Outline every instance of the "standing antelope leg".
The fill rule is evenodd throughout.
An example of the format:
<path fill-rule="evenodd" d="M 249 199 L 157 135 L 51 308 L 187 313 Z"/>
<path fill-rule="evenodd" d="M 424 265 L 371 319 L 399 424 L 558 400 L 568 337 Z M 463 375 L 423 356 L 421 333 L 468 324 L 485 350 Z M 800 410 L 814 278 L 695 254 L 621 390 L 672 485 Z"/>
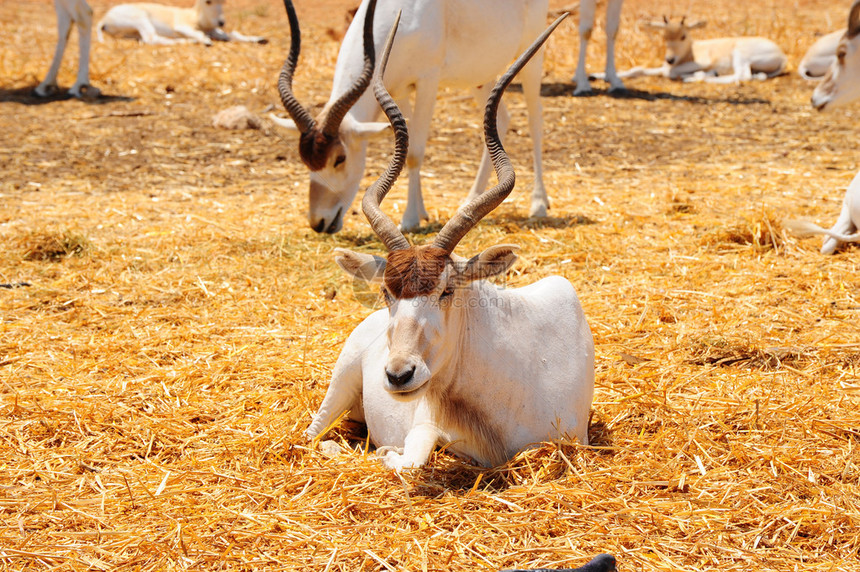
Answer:
<path fill-rule="evenodd" d="M 58 38 L 53 59 L 47 75 L 43 81 L 35 90 L 36 95 L 43 97 L 50 95 L 57 91 L 57 77 L 65 49 L 68 42 L 71 29 L 71 19 L 70 15 L 62 6 L 59 2 L 59 0 L 55 0 L 55 6 L 57 14 Z"/>
<path fill-rule="evenodd" d="M 75 97 L 89 96 L 94 97 L 99 94 L 99 90 L 89 86 L 89 57 L 91 41 L 92 10 L 85 0 L 55 0 L 54 5 L 57 18 L 58 38 L 53 59 L 49 70 L 45 78 L 35 90 L 35 94 L 40 97 L 45 97 L 57 92 L 57 77 L 64 53 L 67 46 L 73 21 L 77 26 L 79 35 L 79 62 L 76 83 L 70 88 L 69 93 Z"/>
<path fill-rule="evenodd" d="M 581 0 L 579 7 L 580 16 L 579 27 L 580 46 L 577 67 L 573 81 L 576 85 L 574 95 L 586 95 L 592 92 L 586 67 L 587 46 L 593 31 L 596 6 L 596 0 Z M 606 9 L 606 26 L 607 44 L 605 73 L 593 77 L 603 79 L 610 84 L 610 90 L 620 90 L 625 88 L 616 71 L 615 62 L 615 45 L 620 23 L 620 18 L 623 0 L 609 0 Z"/>
<path fill-rule="evenodd" d="M 576 85 L 574 95 L 586 95 L 592 92 L 586 69 L 586 63 L 587 47 L 592 35 L 594 22 L 596 2 L 595 0 L 581 0 L 579 11 L 579 51 L 577 67 L 573 81 Z"/>
<path fill-rule="evenodd" d="M 414 230 L 420 227 L 421 221 L 430 219 L 424 204 L 421 186 L 420 171 L 424 158 L 438 87 L 438 77 L 431 76 L 419 82 L 415 88 L 415 99 L 413 116 L 410 126 L 410 142 L 406 160 L 406 165 L 409 172 L 409 182 L 407 204 L 400 225 L 402 230 Z"/>
<path fill-rule="evenodd" d="M 77 13 L 75 19 L 77 25 L 79 40 L 79 62 L 77 78 L 75 84 L 70 88 L 69 93 L 76 97 L 81 97 L 85 95 L 88 97 L 97 97 L 100 92 L 98 89 L 89 85 L 89 59 L 92 34 L 92 10 L 88 5 L 79 3 L 77 7 Z"/>
<path fill-rule="evenodd" d="M 607 45 L 606 56 L 605 79 L 610 85 L 610 90 L 624 90 L 625 86 L 617 74 L 615 63 L 615 45 L 620 24 L 620 17 L 623 0 L 609 0 L 606 10 L 606 23 Z"/>
<path fill-rule="evenodd" d="M 542 52 L 539 52 L 532 61 L 520 73 L 524 96 L 527 104 L 529 129 L 532 141 L 534 176 L 533 187 L 529 217 L 545 217 L 549 208 L 549 199 L 543 181 L 542 158 L 542 106 L 540 95 L 542 68 Z"/>

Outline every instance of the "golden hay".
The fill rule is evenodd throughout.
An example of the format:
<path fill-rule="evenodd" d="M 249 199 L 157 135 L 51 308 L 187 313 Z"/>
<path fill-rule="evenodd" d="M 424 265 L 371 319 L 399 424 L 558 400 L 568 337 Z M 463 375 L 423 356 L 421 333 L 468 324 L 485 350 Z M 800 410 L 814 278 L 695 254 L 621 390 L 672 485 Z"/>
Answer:
<path fill-rule="evenodd" d="M 375 298 L 339 273 L 330 252 L 338 246 L 378 252 L 380 245 L 355 209 L 338 236 L 316 236 L 305 223 L 307 175 L 297 160 L 295 140 L 277 130 L 229 131 L 210 126 L 215 112 L 239 104 L 258 114 L 279 103 L 274 83 L 289 41 L 280 4 L 229 0 L 228 27 L 269 37 L 271 44 L 155 47 L 112 38 L 92 48 L 92 81 L 109 96 L 95 103 L 33 100 L 28 94 L 46 72 L 55 45 L 55 20 L 44 0 L 6 0 L 0 4 L 0 118 L 4 143 L 0 150 L 0 442 L 0 567 L 9 570 L 491 570 L 507 567 L 579 565 L 598 552 L 616 553 L 621 571 L 860 571 L 860 276 L 856 246 L 823 258 L 817 240 L 796 240 L 781 231 L 782 218 L 809 217 L 827 226 L 836 218 L 846 186 L 857 169 L 857 106 L 820 115 L 809 108 L 812 85 L 794 75 L 738 86 L 688 85 L 647 78 L 628 81 L 629 95 L 569 97 L 577 50 L 575 17 L 550 40 L 544 85 L 546 180 L 552 201 L 552 219 L 526 221 L 531 170 L 524 104 L 516 88 L 508 95 L 513 129 L 506 141 L 520 178 L 513 197 L 463 241 L 464 255 L 501 241 L 521 244 L 521 259 L 506 279 L 512 287 L 560 273 L 576 285 L 596 338 L 598 369 L 590 448 L 567 443 L 545 444 L 492 471 L 478 470 L 439 451 L 426 468 L 398 476 L 374 461 L 358 428 L 345 423 L 333 435 L 347 451 L 334 457 L 301 436 L 323 395 L 338 350 Z M 811 0 L 783 3 L 626 1 L 619 46 L 619 68 L 660 63 L 660 40 L 636 23 L 666 12 L 710 19 L 701 36 L 760 33 L 782 44 L 795 66 L 816 35 L 843 25 L 847 5 Z M 456 210 L 475 171 L 480 147 L 480 108 L 454 90 L 441 93 L 424 171 L 433 231 Z M 317 109 L 326 100 L 338 47 L 327 35 L 342 28 L 348 0 L 299 0 L 305 48 L 296 81 L 297 95 Z M 365 185 L 384 168 L 390 149 L 381 142 L 371 148 Z M 59 82 L 72 84 L 77 39 L 73 36 Z M 590 66 L 598 70 L 604 53 L 600 12 Z M 398 218 L 406 203 L 402 181 L 385 207 Z M 112 3 L 92 0 L 97 19 Z"/>

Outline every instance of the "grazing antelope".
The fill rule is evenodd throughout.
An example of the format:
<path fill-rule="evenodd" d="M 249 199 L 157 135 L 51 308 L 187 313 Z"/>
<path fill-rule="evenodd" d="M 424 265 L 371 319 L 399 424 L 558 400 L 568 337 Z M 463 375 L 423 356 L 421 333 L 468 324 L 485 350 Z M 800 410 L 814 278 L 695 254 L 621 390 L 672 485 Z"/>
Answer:
<path fill-rule="evenodd" d="M 706 21 L 701 20 L 687 23 L 684 17 L 678 22 L 671 22 L 665 15 L 662 22 L 647 22 L 646 27 L 662 30 L 666 48 L 665 64 L 657 68 L 636 67 L 618 74 L 622 78 L 645 76 L 661 76 L 676 80 L 693 81 L 704 81 L 712 83 L 731 83 L 753 79 L 765 79 L 777 76 L 784 72 L 788 57 L 773 41 L 760 37 L 732 37 L 703 40 L 693 40 L 689 31 L 706 26 Z"/>
<path fill-rule="evenodd" d="M 292 121 L 272 116 L 274 122 L 300 133 L 299 154 L 310 171 L 308 219 L 313 231 L 335 233 L 341 229 L 344 217 L 358 191 L 365 166 L 368 140 L 389 128 L 387 123 L 374 122 L 380 111 L 377 103 L 367 89 L 374 65 L 374 55 L 381 47 L 381 41 L 391 28 L 393 16 L 402 8 L 403 20 L 385 85 L 403 107 L 414 90 L 415 99 L 410 120 L 411 141 L 406 162 L 409 169 L 408 201 L 400 224 L 404 230 L 415 229 L 429 217 L 423 203 L 420 176 L 437 92 L 440 86 L 469 87 L 480 101 L 485 101 L 494 80 L 545 26 L 548 0 L 379 0 L 378 18 L 367 19 L 373 0 L 363 0 L 345 36 L 338 55 L 330 98 L 316 119 L 298 102 L 292 91 L 292 78 L 300 52 L 300 26 L 291 0 L 284 0 L 291 28 L 291 50 L 281 72 L 278 85 L 281 99 Z M 542 54 L 538 54 L 522 73 L 521 80 L 528 111 L 534 162 L 534 180 L 530 216 L 545 216 L 550 205 L 543 182 L 541 148 L 542 129 L 540 91 Z M 480 195 L 487 185 L 492 165 L 485 150 L 479 170 L 466 202 Z M 510 118 L 502 103 L 500 113 L 500 131 L 505 133 Z M 364 43 L 370 43 L 373 49 L 365 52 Z"/>
<path fill-rule="evenodd" d="M 356 279 L 380 283 L 388 308 L 372 313 L 350 335 L 337 361 L 327 393 L 306 435 L 318 438 L 348 409 L 355 419 L 366 421 L 370 440 L 385 452 L 385 466 L 397 469 L 423 466 L 438 444 L 483 466 L 497 466 L 532 444 L 569 434 L 586 445 L 589 413 L 594 389 L 594 346 L 590 330 L 571 283 L 560 276 L 549 277 L 524 288 L 502 289 L 483 279 L 506 272 L 516 259 L 515 245 L 496 245 L 467 260 L 452 253 L 465 234 L 509 195 L 515 184 L 515 173 L 500 140 L 497 117 L 501 96 L 513 77 L 539 49 L 563 16 L 546 30 L 498 81 L 487 103 L 484 122 L 485 141 L 500 183 L 467 204 L 444 226 L 430 246 L 411 246 L 394 222 L 380 210 L 380 204 L 401 171 L 408 155 L 407 123 L 381 81 L 397 27 L 396 18 L 374 80 L 374 91 L 394 130 L 395 152 L 387 171 L 365 193 L 361 207 L 376 234 L 389 251 L 387 258 L 338 248 L 337 264 Z"/>
<path fill-rule="evenodd" d="M 846 30 L 837 30 L 821 37 L 807 51 L 798 67 L 798 73 L 806 79 L 822 79 L 836 59 L 836 52 L 838 44 Z"/>
<path fill-rule="evenodd" d="M 237 32 L 227 32 L 222 29 L 225 24 L 223 12 L 224 0 L 196 0 L 193 8 L 180 8 L 156 3 L 141 3 L 121 4 L 111 8 L 97 26 L 98 41 L 103 41 L 103 32 L 113 35 L 129 37 L 137 37 L 145 44 L 171 45 L 189 40 L 209 45 L 214 41 L 235 41 L 259 43 L 266 43 L 267 39 L 257 36 L 246 36 Z"/>
<path fill-rule="evenodd" d="M 836 57 L 824 78 L 814 91 L 811 100 L 812 106 L 820 111 L 829 110 L 849 103 L 860 98 L 860 0 L 855 0 L 849 11 L 847 30 L 841 36 L 836 49 Z M 814 234 L 826 234 L 821 250 L 822 254 L 831 254 L 844 242 L 860 242 L 860 173 L 858 173 L 848 187 L 837 222 L 828 230 L 807 221 L 787 221 L 786 226 L 796 234 L 802 236 Z"/>
<path fill-rule="evenodd" d="M 77 25 L 79 40 L 79 58 L 77 79 L 68 92 L 73 97 L 97 97 L 100 93 L 98 89 L 89 84 L 89 55 L 91 43 L 92 10 L 85 0 L 53 0 L 58 24 L 58 39 L 52 63 L 45 79 L 35 88 L 35 94 L 40 97 L 46 97 L 52 95 L 58 91 L 57 78 L 59 70 L 71 30 L 71 26 L 73 22 Z"/>
<path fill-rule="evenodd" d="M 579 30 L 580 44 L 577 68 L 573 80 L 576 85 L 573 95 L 582 95 L 591 93 L 591 87 L 589 81 L 589 75 L 586 70 L 586 57 L 587 45 L 592 36 L 596 6 L 596 0 L 581 0 L 579 8 L 580 13 Z M 605 73 L 601 74 L 602 78 L 610 84 L 610 91 L 623 90 L 625 86 L 618 76 L 615 67 L 615 43 L 620 24 L 620 18 L 623 0 L 608 0 L 606 10 L 606 27 L 607 45 Z"/>

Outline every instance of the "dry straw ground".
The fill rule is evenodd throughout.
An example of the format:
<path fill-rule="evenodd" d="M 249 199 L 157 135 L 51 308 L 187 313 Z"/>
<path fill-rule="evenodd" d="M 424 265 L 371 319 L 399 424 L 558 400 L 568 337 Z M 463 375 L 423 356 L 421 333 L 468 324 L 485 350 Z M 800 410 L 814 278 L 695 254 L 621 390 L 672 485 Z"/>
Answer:
<path fill-rule="evenodd" d="M 459 251 L 467 254 L 501 241 L 521 244 L 523 256 L 506 280 L 520 286 L 552 273 L 569 277 L 580 294 L 597 342 L 597 386 L 589 447 L 547 443 L 494 471 L 481 471 L 439 452 L 426 468 L 399 476 L 383 468 L 344 427 L 335 436 L 357 450 L 329 459 L 300 436 L 323 395 L 337 352 L 351 330 L 368 312 L 331 259 L 337 245 L 377 252 L 380 246 L 354 211 L 338 236 L 316 236 L 305 224 L 307 174 L 297 161 L 295 140 L 273 129 L 233 131 L 211 127 L 214 113 L 240 103 L 257 113 L 278 102 L 274 84 L 289 38 L 278 1 L 229 0 L 228 27 L 270 37 L 271 44 L 153 47 L 115 39 L 93 46 L 92 80 L 109 96 L 95 103 L 61 100 L 43 103 L 28 96 L 48 67 L 56 35 L 48 0 L 4 0 L 0 5 L 0 283 L 25 286 L 0 290 L 0 566 L 8 570 L 489 570 L 513 566 L 578 564 L 597 552 L 615 553 L 622 571 L 860 571 L 860 278 L 857 247 L 827 258 L 818 254 L 819 240 L 794 240 L 781 230 L 782 219 L 804 215 L 829 226 L 838 212 L 844 189 L 858 167 L 858 106 L 824 115 L 808 107 L 812 85 L 791 74 L 768 82 L 737 86 L 686 85 L 655 79 L 630 80 L 631 97 L 570 98 L 576 51 L 575 17 L 550 41 L 545 79 L 546 167 L 554 217 L 542 222 L 525 219 L 531 166 L 522 96 L 512 90 L 513 128 L 508 144 L 522 181 L 514 196 L 465 240 Z M 709 17 L 703 34 L 762 34 L 779 41 L 795 65 L 816 34 L 841 26 L 849 3 L 818 0 L 735 2 L 627 0 L 618 66 L 659 63 L 660 42 L 636 22 L 665 12 Z M 424 174 L 433 230 L 453 212 L 468 187 L 479 155 L 479 108 L 458 91 L 443 92 L 439 102 Z M 296 83 L 300 96 L 318 106 L 327 97 L 346 0 L 301 0 L 306 46 Z M 383 168 L 390 147 L 373 145 L 366 182 Z M 403 210 L 402 184 L 387 203 L 392 214 Z M 75 37 L 60 82 L 71 85 Z M 597 70 L 603 54 L 601 25 L 591 65 Z M 98 18 L 111 2 L 92 1 Z"/>

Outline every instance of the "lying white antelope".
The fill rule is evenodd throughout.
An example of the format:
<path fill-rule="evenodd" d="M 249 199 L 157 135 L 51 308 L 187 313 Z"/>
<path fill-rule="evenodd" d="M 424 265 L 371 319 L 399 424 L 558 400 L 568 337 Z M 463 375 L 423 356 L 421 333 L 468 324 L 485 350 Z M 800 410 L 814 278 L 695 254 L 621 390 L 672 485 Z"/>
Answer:
<path fill-rule="evenodd" d="M 184 8 L 152 3 L 140 3 L 122 4 L 112 7 L 97 25 L 98 40 L 103 42 L 103 32 L 113 35 L 125 37 L 137 37 L 145 44 L 169 45 L 189 41 L 193 41 L 209 45 L 215 40 L 266 43 L 267 39 L 257 36 L 246 36 L 237 32 L 227 32 L 222 29 L 225 24 L 223 12 L 224 0 L 196 0 L 193 8 Z"/>
<path fill-rule="evenodd" d="M 279 77 L 279 93 L 292 121 L 271 116 L 276 123 L 300 133 L 299 155 L 310 171 L 308 219 L 312 230 L 334 234 L 341 229 L 344 217 L 358 191 L 365 167 L 368 140 L 384 131 L 389 125 L 376 122 L 380 107 L 367 89 L 374 65 L 374 54 L 391 27 L 394 14 L 402 10 L 403 20 L 385 85 L 404 108 L 412 91 L 415 97 L 410 120 L 411 143 L 407 163 L 409 170 L 408 201 L 401 222 L 402 229 L 416 229 L 428 216 L 422 197 L 420 176 L 437 92 L 440 86 L 472 88 L 479 101 L 485 101 L 494 80 L 545 26 L 548 0 L 379 0 L 379 17 L 372 22 L 372 33 L 362 31 L 371 0 L 363 0 L 345 36 L 338 55 L 330 98 L 316 119 L 298 102 L 292 91 L 292 78 L 300 51 L 299 23 L 291 0 L 284 0 L 291 28 L 291 50 Z M 541 148 L 542 126 L 540 92 L 542 54 L 538 54 L 522 73 L 521 81 L 528 111 L 534 161 L 534 183 L 530 216 L 545 216 L 550 205 L 543 182 Z M 486 187 L 491 167 L 486 150 L 467 201 L 479 196 Z M 503 104 L 500 111 L 500 129 L 504 134 L 510 118 Z M 365 54 L 364 43 L 369 43 L 371 49 Z"/>
<path fill-rule="evenodd" d="M 860 98 L 860 2 L 855 1 L 849 11 L 847 30 L 840 37 L 835 51 L 836 57 L 824 78 L 814 91 L 812 97 L 812 106 L 821 111 L 834 107 L 844 105 Z"/>
<path fill-rule="evenodd" d="M 847 29 L 841 36 L 836 49 L 836 58 L 821 83 L 816 87 L 811 100 L 813 107 L 821 111 L 827 110 L 847 104 L 860 98 L 860 0 L 855 0 L 849 12 Z M 785 226 L 800 236 L 816 234 L 826 234 L 821 250 L 822 254 L 832 254 L 843 242 L 860 242 L 860 173 L 857 174 L 848 187 L 837 222 L 828 230 L 807 221 L 787 221 Z"/>
<path fill-rule="evenodd" d="M 79 46 L 79 58 L 77 79 L 68 92 L 73 97 L 95 97 L 99 96 L 99 90 L 89 84 L 89 55 L 91 43 L 92 10 L 85 0 L 53 0 L 58 24 L 58 38 L 52 63 L 45 79 L 35 88 L 35 94 L 40 97 L 46 97 L 52 95 L 58 91 L 57 78 L 59 70 L 71 30 L 71 25 L 74 21 L 78 28 Z"/>
<path fill-rule="evenodd" d="M 798 73 L 806 79 L 822 79 L 836 59 L 836 51 L 841 38 L 845 34 L 845 30 L 837 30 L 821 37 L 807 51 L 798 67 Z"/>
<path fill-rule="evenodd" d="M 646 22 L 646 27 L 662 29 L 666 48 L 665 64 L 657 68 L 636 67 L 618 74 L 622 78 L 645 76 L 662 76 L 677 80 L 692 81 L 704 81 L 712 83 L 731 83 L 753 79 L 765 79 L 777 76 L 784 72 L 788 57 L 773 41 L 760 37 L 730 37 L 694 41 L 689 31 L 706 26 L 706 21 L 695 21 L 688 24 L 683 17 L 679 22 L 672 22 L 664 15 L 663 22 Z"/>
<path fill-rule="evenodd" d="M 596 0 L 581 0 L 579 8 L 580 15 L 579 26 L 580 47 L 577 67 L 573 81 L 576 85 L 573 95 L 583 95 L 592 92 L 589 80 L 589 75 L 586 70 L 586 57 L 587 45 L 592 36 L 596 7 Z M 606 10 L 606 29 L 607 43 L 605 72 L 601 77 L 610 84 L 610 91 L 623 90 L 625 86 L 616 73 L 615 60 L 615 43 L 620 24 L 620 18 L 623 0 L 608 0 Z"/>
<path fill-rule="evenodd" d="M 354 278 L 381 284 L 388 308 L 372 313 L 350 335 L 337 361 L 327 393 L 306 434 L 318 438 L 348 409 L 354 419 L 366 421 L 370 440 L 385 452 L 384 463 L 395 470 L 424 465 L 438 444 L 483 466 L 497 466 L 532 444 L 567 435 L 587 444 L 587 428 L 594 387 L 594 348 L 591 332 L 571 283 L 561 277 L 548 277 L 522 289 L 502 289 L 483 279 L 505 272 L 516 261 L 515 245 L 496 245 L 467 260 L 453 254 L 454 247 L 471 228 L 504 200 L 514 187 L 515 175 L 498 135 L 497 112 L 504 89 L 560 22 L 562 17 L 544 32 L 497 83 L 487 104 L 484 123 L 486 144 L 500 183 L 470 202 L 446 224 L 430 246 L 413 246 L 378 206 L 402 170 L 408 154 L 408 137 L 405 120 L 381 80 L 396 28 L 396 19 L 374 81 L 374 91 L 395 132 L 395 152 L 387 171 L 367 190 L 361 206 L 373 229 L 389 251 L 387 258 L 338 249 L 337 263 Z"/>

